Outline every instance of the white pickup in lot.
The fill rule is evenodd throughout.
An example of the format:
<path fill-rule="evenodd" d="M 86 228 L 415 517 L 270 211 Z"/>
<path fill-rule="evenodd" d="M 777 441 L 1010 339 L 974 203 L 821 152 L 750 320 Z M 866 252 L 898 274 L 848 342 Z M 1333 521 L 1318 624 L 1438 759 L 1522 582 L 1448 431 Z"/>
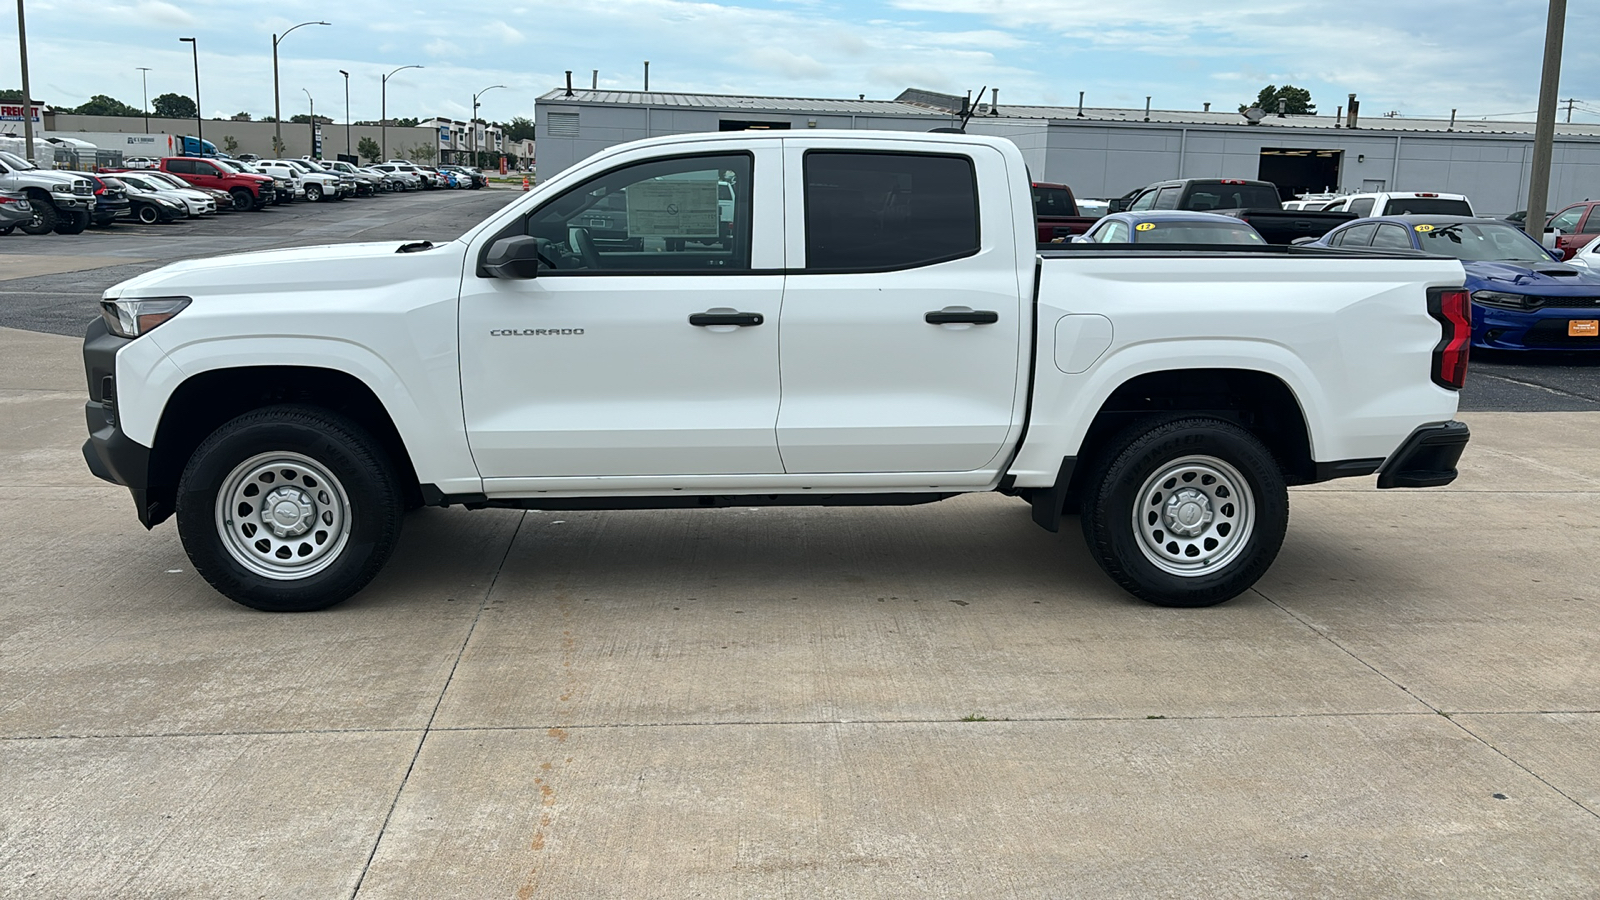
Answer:
<path fill-rule="evenodd" d="M 1213 605 L 1247 590 L 1274 560 L 1288 525 L 1287 485 L 1377 473 L 1380 488 L 1448 484 L 1469 434 L 1453 417 L 1466 366 L 1469 316 L 1460 263 L 1411 253 L 1255 247 L 1165 250 L 1104 243 L 1038 252 L 1026 164 L 1010 141 L 962 135 L 816 131 L 677 136 L 612 147 L 543 184 L 451 243 L 353 243 L 178 262 L 114 286 L 87 336 L 89 468 L 132 491 L 140 520 L 150 528 L 172 515 L 197 570 L 224 595 L 259 610 L 312 610 L 335 604 L 368 584 L 394 548 L 408 504 L 571 510 L 814 504 L 909 504 L 992 490 L 1029 500 L 1035 521 L 1052 531 L 1075 508 L 1094 556 L 1115 581 L 1144 600 L 1171 606 Z M 731 225 L 719 204 L 719 182 L 732 186 Z"/>

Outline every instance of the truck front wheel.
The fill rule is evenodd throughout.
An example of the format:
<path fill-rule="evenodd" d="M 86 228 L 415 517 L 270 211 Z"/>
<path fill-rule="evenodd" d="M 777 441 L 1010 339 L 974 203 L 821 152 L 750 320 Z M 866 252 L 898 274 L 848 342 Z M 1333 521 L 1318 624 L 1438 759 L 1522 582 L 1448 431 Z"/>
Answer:
<path fill-rule="evenodd" d="M 247 188 L 239 187 L 231 190 L 230 193 L 233 202 L 233 206 L 236 211 L 249 211 L 254 208 L 256 201 L 256 196 Z"/>
<path fill-rule="evenodd" d="M 59 222 L 59 215 L 56 209 L 49 201 L 31 197 L 31 205 L 33 212 L 33 217 L 27 222 L 19 226 L 24 233 L 31 235 L 42 235 L 51 232 Z"/>
<path fill-rule="evenodd" d="M 1125 590 L 1149 602 L 1168 607 L 1203 607 L 1225 602 L 1250 588 L 1272 564 L 1281 546 L 1288 523 L 1288 497 L 1283 475 L 1271 452 L 1244 428 L 1216 418 L 1191 417 L 1142 421 L 1112 440 L 1084 483 L 1080 520 L 1091 552 L 1104 571 Z"/>
<path fill-rule="evenodd" d="M 367 586 L 386 562 L 398 541 L 405 497 L 381 446 L 355 422 L 313 406 L 281 405 L 251 411 L 223 425 L 202 442 L 188 462 L 179 484 L 176 507 L 180 539 L 195 568 L 218 592 L 243 605 L 264 611 L 292 612 L 319 610 L 335 605 Z"/>

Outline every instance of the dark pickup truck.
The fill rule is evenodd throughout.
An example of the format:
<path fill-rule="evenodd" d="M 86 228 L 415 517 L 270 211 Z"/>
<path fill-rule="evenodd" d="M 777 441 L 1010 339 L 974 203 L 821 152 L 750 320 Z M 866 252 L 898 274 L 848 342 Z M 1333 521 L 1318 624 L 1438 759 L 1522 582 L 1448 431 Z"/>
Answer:
<path fill-rule="evenodd" d="M 1128 200 L 1113 201 L 1112 211 L 1179 210 L 1210 212 L 1236 217 L 1248 223 L 1270 244 L 1288 245 L 1298 238 L 1319 238 L 1337 225 L 1358 217 L 1351 213 L 1283 209 L 1276 186 L 1268 182 L 1237 179 L 1184 179 L 1159 182 L 1148 186 Z"/>
<path fill-rule="evenodd" d="M 1085 233 L 1098 219 L 1081 215 L 1070 187 L 1064 184 L 1033 182 L 1031 186 L 1035 212 L 1036 240 L 1040 245 L 1060 241 L 1069 241 L 1073 235 Z"/>

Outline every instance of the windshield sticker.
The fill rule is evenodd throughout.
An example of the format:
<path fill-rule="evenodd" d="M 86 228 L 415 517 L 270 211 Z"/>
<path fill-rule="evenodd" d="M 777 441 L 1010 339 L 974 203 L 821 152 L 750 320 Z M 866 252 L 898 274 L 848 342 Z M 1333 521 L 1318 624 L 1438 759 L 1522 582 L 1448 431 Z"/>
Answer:
<path fill-rule="evenodd" d="M 1419 224 L 1413 227 L 1415 231 L 1421 233 L 1426 233 L 1434 231 L 1435 226 L 1428 224 Z"/>
<path fill-rule="evenodd" d="M 1135 230 L 1142 232 L 1154 230 L 1156 226 L 1155 223 L 1149 222 L 1141 223 L 1135 226 Z"/>

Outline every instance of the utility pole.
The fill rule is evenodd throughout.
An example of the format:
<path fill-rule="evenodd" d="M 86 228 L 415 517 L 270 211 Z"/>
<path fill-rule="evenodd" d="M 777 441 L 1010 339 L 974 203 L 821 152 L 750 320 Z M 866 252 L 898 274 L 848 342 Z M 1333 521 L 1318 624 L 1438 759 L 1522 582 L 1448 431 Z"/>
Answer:
<path fill-rule="evenodd" d="M 30 161 L 34 161 L 34 153 L 32 119 L 33 106 L 30 87 L 23 0 L 17 0 L 18 29 L 23 97 L 22 102 L 24 127 L 25 157 Z"/>
<path fill-rule="evenodd" d="M 351 149 L 351 128 L 349 106 L 349 72 L 344 70 L 339 70 L 344 77 L 345 81 L 346 128 L 347 136 L 347 149 L 346 156 L 354 155 Z"/>
<path fill-rule="evenodd" d="M 199 76 L 197 42 L 195 37 L 180 38 L 180 42 L 188 42 L 192 46 L 194 63 L 196 95 L 195 99 L 197 132 L 196 138 L 199 143 L 198 151 L 200 155 L 204 155 L 203 130 L 200 94 L 200 80 Z"/>
<path fill-rule="evenodd" d="M 309 155 L 314 159 L 318 158 L 316 142 L 317 125 L 314 110 L 314 99 L 307 88 L 301 88 L 308 95 L 309 109 L 309 118 L 310 134 Z"/>
<path fill-rule="evenodd" d="M 1563 101 L 1567 106 L 1565 124 L 1571 124 L 1572 120 L 1573 107 L 1575 107 L 1576 99 L 1569 98 L 1568 100 Z"/>
<path fill-rule="evenodd" d="M 297 29 L 309 25 L 330 25 L 324 21 L 302 22 L 280 34 L 272 34 L 272 41 L 274 89 L 275 153 L 280 152 L 279 148 L 284 146 L 281 134 L 281 124 L 282 116 L 280 103 L 278 53 L 278 45 L 288 34 Z"/>
<path fill-rule="evenodd" d="M 643 89 L 645 92 L 649 92 L 649 60 L 644 60 L 644 80 Z"/>
<path fill-rule="evenodd" d="M 144 130 L 147 135 L 149 132 L 149 108 L 147 78 L 147 74 L 151 69 L 148 67 L 137 67 L 141 72 L 144 102 L 142 109 L 144 116 Z"/>
<path fill-rule="evenodd" d="M 1542 243 L 1546 221 L 1549 185 L 1553 152 L 1553 140 L 1565 22 L 1566 0 L 1549 0 L 1549 6 L 1530 183 L 1524 228 L 1529 236 Z"/>

